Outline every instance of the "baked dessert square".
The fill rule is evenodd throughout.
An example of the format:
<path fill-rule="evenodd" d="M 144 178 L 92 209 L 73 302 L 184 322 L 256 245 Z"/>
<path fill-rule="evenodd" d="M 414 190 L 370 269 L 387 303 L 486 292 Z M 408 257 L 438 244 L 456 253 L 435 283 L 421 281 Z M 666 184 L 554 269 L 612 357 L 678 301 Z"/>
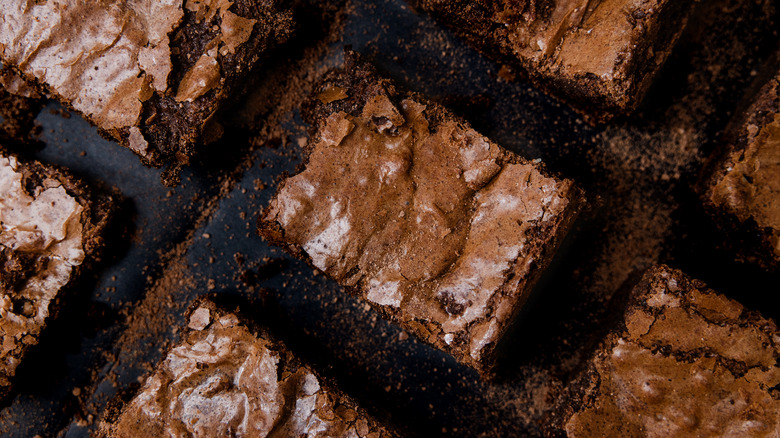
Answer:
<path fill-rule="evenodd" d="M 734 252 L 742 259 L 756 263 L 770 269 L 780 269 L 780 70 L 775 70 L 775 74 L 760 90 L 751 106 L 733 121 L 721 147 L 714 153 L 704 171 L 706 183 L 703 193 L 704 205 L 718 223 L 729 235 Z"/>
<path fill-rule="evenodd" d="M 147 166 L 169 166 L 163 181 L 174 186 L 177 182 L 178 171 L 195 152 L 196 145 L 221 135 L 217 113 L 229 98 L 241 90 L 246 76 L 259 60 L 273 48 L 288 39 L 293 27 L 291 11 L 284 0 L 161 0 L 113 0 L 97 4 L 77 3 L 65 0 L 53 0 L 44 2 L 3 1 L 3 19 L 0 23 L 0 60 L 29 82 L 84 115 L 106 137 L 117 141 L 138 154 Z"/>
<path fill-rule="evenodd" d="M 449 353 L 461 362 L 486 374 L 493 365 L 495 347 L 526 300 L 539 274 L 544 270 L 582 203 L 582 194 L 572 181 L 549 176 L 539 162 L 526 160 L 490 141 L 444 108 L 416 94 L 403 91 L 377 75 L 373 67 L 348 50 L 344 68 L 328 73 L 305 106 L 306 118 L 316 132 L 310 138 L 304 170 L 282 182 L 276 194 L 259 220 L 259 233 L 269 241 L 304 259 L 405 329 L 435 347 Z"/>
<path fill-rule="evenodd" d="M 129 402 L 111 409 L 101 424 L 99 437 L 208 437 L 231 436 L 240 437 L 297 436 L 363 438 L 396 437 L 395 433 L 378 422 L 352 400 L 327 382 L 308 366 L 301 363 L 285 346 L 232 312 L 222 309 L 205 298 L 192 306 L 181 342 L 173 346 Z"/>
<path fill-rule="evenodd" d="M 596 350 L 582 375 L 572 383 L 560 401 L 548 431 L 550 436 L 585 437 L 710 436 L 775 436 L 780 428 L 780 363 L 780 334 L 774 321 L 766 319 L 677 270 L 661 265 L 649 270 L 630 295 L 621 320 Z"/>
<path fill-rule="evenodd" d="M 482 53 L 512 68 L 551 95 L 567 103 L 592 121 L 605 121 L 617 115 L 629 113 L 637 107 L 683 31 L 696 0 L 655 0 L 647 1 L 619 0 L 603 1 L 573 0 L 408 0 L 411 4 L 427 12 Z"/>
<path fill-rule="evenodd" d="M 0 400 L 10 392 L 14 376 L 27 351 L 38 343 L 41 333 L 63 302 L 83 269 L 96 260 L 104 243 L 103 234 L 117 202 L 116 196 L 95 191 L 76 178 L 56 168 L 33 161 L 22 161 L 15 156 L 0 149 Z"/>

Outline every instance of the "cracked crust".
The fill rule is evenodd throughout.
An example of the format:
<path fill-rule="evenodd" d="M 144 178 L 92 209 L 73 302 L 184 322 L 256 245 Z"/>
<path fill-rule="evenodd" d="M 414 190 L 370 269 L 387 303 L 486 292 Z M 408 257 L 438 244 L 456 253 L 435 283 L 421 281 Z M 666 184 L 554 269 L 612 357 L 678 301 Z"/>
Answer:
<path fill-rule="evenodd" d="M 98 436 L 109 438 L 148 436 L 188 437 L 193 436 L 295 436 L 361 438 L 397 437 L 394 432 L 381 425 L 354 401 L 330 385 L 309 367 L 303 364 L 287 349 L 264 332 L 233 313 L 219 307 L 207 299 L 200 299 L 191 307 L 183 340 L 169 350 L 166 356 L 146 380 L 136 395 L 125 406 L 112 406 L 101 424 Z"/>
<path fill-rule="evenodd" d="M 0 59 L 31 84 L 83 114 L 105 137 L 118 141 L 138 155 L 144 164 L 157 167 L 169 166 L 162 179 L 166 184 L 176 185 L 181 166 L 186 165 L 209 128 L 214 126 L 214 116 L 224 102 L 239 91 L 244 78 L 261 57 L 288 38 L 292 29 L 291 12 L 284 1 L 164 0 L 113 0 L 96 7 L 89 5 L 75 6 L 64 0 L 54 0 L 46 2 L 14 2 L 4 10 L 4 20 L 0 21 Z"/>
<path fill-rule="evenodd" d="M 619 437 L 648 436 L 773 436 L 780 427 L 780 394 L 776 388 L 780 383 L 780 337 L 775 323 L 745 309 L 737 302 L 718 294 L 699 281 L 691 279 L 678 271 L 662 265 L 649 270 L 631 294 L 620 326 L 608 335 L 589 362 L 586 371 L 571 384 L 559 402 L 547 428 L 548 436 L 584 437 L 589 436 Z"/>
<path fill-rule="evenodd" d="M 487 56 L 518 69 L 537 86 L 570 105 L 592 121 L 601 122 L 632 111 L 639 105 L 654 77 L 667 58 L 685 26 L 696 0 L 535 0 L 408 0 L 412 4 L 426 11 Z"/>
<path fill-rule="evenodd" d="M 304 259 L 377 309 L 381 314 L 480 372 L 488 374 L 493 364 L 495 346 L 527 298 L 539 273 L 543 270 L 580 206 L 581 194 L 571 181 L 548 176 L 537 162 L 529 162 L 499 147 L 439 106 L 415 94 L 399 91 L 388 81 L 377 77 L 373 69 L 348 51 L 346 69 L 330 72 L 305 106 L 306 117 L 315 128 L 306 164 L 300 173 L 284 181 L 260 220 L 259 231 L 265 238 Z"/>

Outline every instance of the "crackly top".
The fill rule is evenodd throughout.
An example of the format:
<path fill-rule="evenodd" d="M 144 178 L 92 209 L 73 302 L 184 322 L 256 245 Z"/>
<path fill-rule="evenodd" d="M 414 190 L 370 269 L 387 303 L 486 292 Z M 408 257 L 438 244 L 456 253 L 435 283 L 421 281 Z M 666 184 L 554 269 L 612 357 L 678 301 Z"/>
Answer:
<path fill-rule="evenodd" d="M 283 229 L 285 242 L 303 249 L 314 265 L 344 285 L 357 286 L 364 298 L 403 321 L 425 321 L 433 333 L 428 340 L 460 357 L 479 362 L 485 347 L 496 342 L 507 320 L 524 299 L 533 263 L 543 264 L 542 253 L 565 216 L 574 190 L 571 182 L 542 175 L 537 164 L 524 162 L 451 117 L 433 127 L 425 114 L 426 105 L 407 97 L 397 106 L 383 93 L 369 99 L 358 116 L 335 111 L 322 122 L 305 170 L 285 182 L 263 216 L 266 222 L 277 223 Z M 329 89 L 319 96 L 326 101 L 341 99 L 348 91 Z"/>
<path fill-rule="evenodd" d="M 13 376 L 20 359 L 20 354 L 26 346 L 37 343 L 37 337 L 49 313 L 49 305 L 60 289 L 68 283 L 73 267 L 81 264 L 85 256 L 82 240 L 82 216 L 83 208 L 75 198 L 69 195 L 58 180 L 46 179 L 30 193 L 25 187 L 20 166 L 15 157 L 0 155 L 0 264 L 0 365 L 0 386 L 9 385 L 8 379 Z"/>
<path fill-rule="evenodd" d="M 734 215 L 742 222 L 752 219 L 759 227 L 768 231 L 774 252 L 773 257 L 780 262 L 780 108 L 775 108 L 775 111 L 767 116 L 768 122 L 759 126 L 750 122 L 742 127 L 746 140 L 744 148 L 735 148 L 727 159 L 728 166 L 725 172 L 714 182 L 710 198 L 715 205 Z M 769 89 L 775 100 L 780 99 L 778 93 L 780 87 L 775 85 Z M 776 76 L 773 81 L 780 84 L 780 76 Z"/>
<path fill-rule="evenodd" d="M 147 379 L 139 393 L 127 406 L 112 429 L 110 436 L 123 437 L 153 436 L 182 437 L 212 437 L 225 436 L 246 437 L 284 436 L 371 438 L 387 436 L 375 422 L 351 403 L 321 385 L 320 381 L 306 366 L 294 366 L 278 345 L 254 334 L 232 314 L 219 311 L 214 306 L 202 305 L 192 312 L 184 341 L 172 349 L 153 374 Z"/>
<path fill-rule="evenodd" d="M 52 0 L 43 2 L 2 0 L 3 18 L 0 22 L 0 51 L 4 63 L 15 66 L 29 79 L 35 79 L 72 104 L 74 108 L 84 113 L 101 128 L 107 130 L 134 127 L 138 124 L 143 102 L 150 98 L 154 92 L 165 94 L 168 90 L 168 77 L 172 69 L 170 35 L 180 24 L 185 8 L 195 13 L 200 20 L 210 20 L 219 13 L 221 23 L 213 40 L 207 44 L 203 53 L 170 92 L 179 102 L 194 100 L 219 84 L 221 75 L 217 59 L 217 53 L 232 53 L 249 38 L 256 20 L 241 17 L 229 11 L 232 2 L 225 0 L 163 0 L 112 0 L 95 3 Z M 136 127 L 131 133 L 130 147 L 141 155 L 145 155 L 145 141 Z"/>
<path fill-rule="evenodd" d="M 773 388 L 780 384 L 780 336 L 773 322 L 745 312 L 739 303 L 707 289 L 700 283 L 689 279 L 678 271 L 660 266 L 647 276 L 636 302 L 628 308 L 625 318 L 626 329 L 598 354 L 594 362 L 600 385 L 594 403 L 571 417 L 565 427 L 569 437 L 603 436 L 608 437 L 697 437 L 704 436 L 775 437 L 780 429 L 780 398 Z"/>

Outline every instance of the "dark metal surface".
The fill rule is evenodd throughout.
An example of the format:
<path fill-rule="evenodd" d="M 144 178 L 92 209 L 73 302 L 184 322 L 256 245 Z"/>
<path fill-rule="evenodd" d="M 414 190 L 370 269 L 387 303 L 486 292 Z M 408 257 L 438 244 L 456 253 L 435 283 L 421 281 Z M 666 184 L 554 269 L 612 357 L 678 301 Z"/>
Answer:
<path fill-rule="evenodd" d="M 739 263 L 717 249 L 720 236 L 710 225 L 691 189 L 703 157 L 711 150 L 736 105 L 777 42 L 771 1 L 717 0 L 701 7 L 638 115 L 597 129 L 584 123 L 579 116 L 521 81 L 511 82 L 499 77 L 499 66 L 479 55 L 425 15 L 417 14 L 401 0 L 356 0 L 346 7 L 340 37 L 324 45 L 317 26 L 303 26 L 296 41 L 279 52 L 227 124 L 225 139 L 210 147 L 184 172 L 181 186 L 173 190 L 160 185 L 160 171 L 143 167 L 131 152 L 100 138 L 94 128 L 50 102 L 37 117 L 45 147 L 34 155 L 42 161 L 64 165 L 83 178 L 119 188 L 128 201 L 121 218 L 129 232 L 116 235 L 108 256 L 84 289 L 43 338 L 39 349 L 21 368 L 15 399 L 0 412 L 1 437 L 88 436 L 109 399 L 137 384 L 176 336 L 192 298 L 211 292 L 236 297 L 293 350 L 377 414 L 414 436 L 506 436 L 539 434 L 534 423 L 554 393 L 574 371 L 608 315 L 608 301 L 632 272 L 662 260 L 681 268 L 715 288 L 776 319 L 780 314 L 771 304 L 780 277 Z M 282 172 L 295 172 L 307 132 L 291 102 L 310 80 L 279 80 L 297 68 L 322 70 L 339 63 L 344 43 L 373 60 L 386 75 L 453 108 L 498 143 L 526 157 L 542 159 L 551 170 L 576 180 L 588 191 L 589 204 L 515 330 L 499 381 L 490 383 L 380 319 L 363 304 L 343 293 L 337 285 L 262 241 L 254 231 L 256 217 L 272 196 Z M 308 21 L 338 2 L 312 2 L 301 15 Z"/>

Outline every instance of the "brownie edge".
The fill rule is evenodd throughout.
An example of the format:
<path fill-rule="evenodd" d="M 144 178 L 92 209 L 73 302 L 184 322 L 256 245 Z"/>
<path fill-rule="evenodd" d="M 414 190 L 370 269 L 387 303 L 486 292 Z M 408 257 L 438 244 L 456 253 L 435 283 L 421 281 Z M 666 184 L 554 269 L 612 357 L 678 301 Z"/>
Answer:
<path fill-rule="evenodd" d="M 319 269 L 392 321 L 434 347 L 449 353 L 461 362 L 488 376 L 493 368 L 495 346 L 525 302 L 539 274 L 545 268 L 583 201 L 581 192 L 572 181 L 547 175 L 538 161 L 528 161 L 496 145 L 446 109 L 414 93 L 400 90 L 390 81 L 377 75 L 373 67 L 348 50 L 344 68 L 329 72 L 304 106 L 304 114 L 314 131 L 309 142 L 307 161 L 300 173 L 284 181 L 259 220 L 259 234 Z"/>

